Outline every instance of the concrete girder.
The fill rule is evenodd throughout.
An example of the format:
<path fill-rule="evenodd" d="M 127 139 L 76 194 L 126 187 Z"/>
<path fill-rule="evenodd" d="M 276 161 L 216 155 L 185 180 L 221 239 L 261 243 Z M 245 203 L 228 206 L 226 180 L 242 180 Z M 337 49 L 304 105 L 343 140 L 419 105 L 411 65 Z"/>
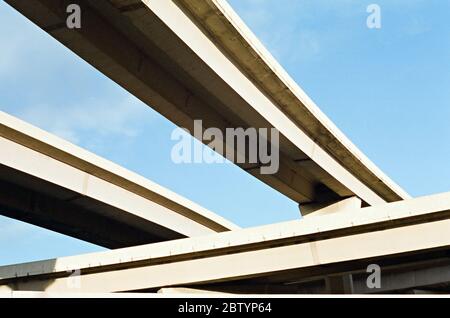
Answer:
<path fill-rule="evenodd" d="M 341 211 L 356 210 L 362 207 L 362 202 L 360 198 L 356 197 L 352 197 L 340 200 L 328 202 L 311 204 L 299 205 L 301 215 L 305 217 L 306 216 L 314 216 L 327 214 L 339 212 Z"/>
<path fill-rule="evenodd" d="M 66 15 L 64 5 L 74 1 L 40 0 L 29 6 L 20 1 L 8 0 L 7 2 L 99 70 L 178 125 L 191 129 L 194 119 L 202 119 L 205 127 L 275 127 L 282 133 L 280 146 L 282 166 L 279 173 L 274 175 L 263 175 L 245 165 L 241 167 L 299 203 L 318 202 L 356 195 L 369 205 L 373 205 L 407 196 L 379 195 L 378 184 L 362 182 L 338 162 L 335 158 L 320 147 L 301 129 L 241 71 L 186 13 L 172 1 L 75 1 L 82 6 L 84 26 L 78 30 L 68 30 L 64 25 Z M 394 192 L 398 192 L 395 187 L 391 187 Z"/>
<path fill-rule="evenodd" d="M 319 108 L 314 102 L 289 75 L 240 18 L 225 0 L 174 0 L 177 4 L 189 13 L 195 21 L 203 27 L 205 31 L 221 49 L 227 53 L 236 65 L 277 103 L 282 110 L 312 138 L 321 147 L 328 151 L 332 156 L 343 164 L 347 169 L 366 183 L 370 184 L 372 188 L 389 202 L 409 198 L 408 194 L 374 165 L 331 121 Z"/>
<path fill-rule="evenodd" d="M 81 270 L 80 283 L 79 287 L 81 292 L 113 292 L 141 290 L 171 286 L 180 286 L 218 282 L 231 281 L 245 278 L 266 276 L 276 272 L 321 266 L 364 259 L 375 259 L 402 253 L 417 253 L 426 250 L 448 247 L 450 243 L 450 238 L 441 236 L 436 232 L 450 229 L 450 220 L 444 220 L 429 223 L 425 223 L 380 231 L 353 235 L 308 243 L 294 244 L 286 246 L 260 249 L 231 254 L 222 254 L 201 258 L 190 257 L 182 260 L 151 264 L 134 267 L 126 266 L 120 268 L 94 272 Z M 29 290 L 53 292 L 70 291 L 72 277 L 37 277 L 32 277 L 15 279 L 5 283 L 15 290 Z M 386 240 L 396 240 L 396 245 L 391 247 L 385 247 Z"/>
<path fill-rule="evenodd" d="M 204 127 L 216 127 L 224 131 L 226 127 L 241 126 L 246 127 L 245 122 L 232 123 L 207 104 L 179 81 L 182 75 L 173 76 L 158 64 L 148 52 L 152 52 L 161 59 L 159 50 L 147 42 L 138 44 L 134 43 L 104 20 L 101 15 L 91 8 L 86 1 L 62 1 L 40 0 L 33 5 L 37 8 L 29 7 L 26 3 L 10 1 L 9 3 L 15 7 L 53 36 L 70 48 L 110 78 L 178 125 L 193 131 L 193 120 L 202 118 Z M 296 168 L 293 162 L 289 166 L 283 165 L 275 175 L 264 175 L 262 179 L 275 187 L 282 187 L 284 193 L 298 202 L 314 200 L 314 184 L 303 170 Z M 72 30 L 66 29 L 63 22 L 66 16 L 64 4 L 79 2 L 82 8 L 84 26 L 79 32 Z M 91 3 L 99 7 L 102 1 L 96 1 Z M 249 168 L 249 173 L 257 175 L 257 171 Z M 284 160 L 282 154 L 281 161 L 286 163 L 291 160 Z M 243 165 L 243 169 L 248 169 L 249 165 Z M 119 42 L 121 46 L 119 51 L 117 47 Z M 84 31 L 95 29 L 95 32 Z M 185 81 L 193 82 L 190 78 Z M 146 47 L 145 52 L 142 46 Z"/>
<path fill-rule="evenodd" d="M 450 245 L 450 193 L 392 203 L 382 206 L 365 208 L 341 213 L 308 218 L 302 220 L 187 239 L 178 240 L 87 255 L 70 257 L 46 261 L 0 267 L 0 282 L 16 290 L 31 290 L 62 291 L 67 289 L 67 270 L 81 269 L 82 290 L 90 292 L 125 291 L 222 282 L 252 278 L 267 277 L 281 273 L 288 275 L 290 271 L 316 272 L 336 276 L 339 272 L 329 273 L 329 269 L 341 264 L 364 261 L 371 262 L 400 255 L 419 255 L 426 252 L 447 249 Z"/>
<path fill-rule="evenodd" d="M 0 186 L 5 189 L 0 197 L 1 214 L 19 219 L 100 245 L 113 248 L 144 244 L 169 239 L 201 235 L 234 229 L 238 227 L 219 216 L 181 197 L 158 185 L 123 168 L 4 113 L 0 113 Z"/>

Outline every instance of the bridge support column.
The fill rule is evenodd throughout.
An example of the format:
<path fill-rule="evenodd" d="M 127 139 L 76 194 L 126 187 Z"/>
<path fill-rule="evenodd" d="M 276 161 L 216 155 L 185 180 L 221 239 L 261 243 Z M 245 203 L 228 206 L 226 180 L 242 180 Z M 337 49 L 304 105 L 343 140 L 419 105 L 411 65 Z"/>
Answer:
<path fill-rule="evenodd" d="M 315 216 L 329 214 L 338 212 L 345 211 L 360 209 L 362 205 L 362 201 L 360 198 L 353 196 L 355 197 L 350 197 L 342 200 L 325 202 L 323 203 L 299 204 L 300 213 L 303 217 L 313 215 Z"/>
<path fill-rule="evenodd" d="M 328 294 L 352 294 L 354 293 L 353 282 L 353 278 L 351 274 L 343 274 L 345 275 L 333 276 L 329 276 L 325 278 L 326 287 L 325 288 L 325 292 Z"/>

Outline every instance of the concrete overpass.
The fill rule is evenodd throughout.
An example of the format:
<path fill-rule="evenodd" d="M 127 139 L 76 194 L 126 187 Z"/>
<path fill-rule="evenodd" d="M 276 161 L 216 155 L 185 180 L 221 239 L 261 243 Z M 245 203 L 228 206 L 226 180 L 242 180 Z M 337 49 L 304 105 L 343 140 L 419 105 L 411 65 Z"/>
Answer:
<path fill-rule="evenodd" d="M 362 200 L 364 206 L 396 201 L 410 197 L 405 192 L 370 162 L 331 122 L 276 62 L 224 1 L 212 0 L 143 1 L 139 0 L 85 0 L 75 1 L 37 0 L 30 3 L 17 0 L 6 0 L 10 5 L 111 79 L 176 124 L 193 131 L 193 120 L 202 118 L 204 128 L 215 127 L 222 129 L 236 127 L 275 128 L 280 131 L 280 170 L 274 175 L 260 175 L 259 165 L 239 164 L 242 168 L 287 196 L 305 206 L 304 210 L 308 212 L 348 197 L 357 196 Z M 66 7 L 72 3 L 80 5 L 82 14 L 82 25 L 80 29 L 68 29 L 66 25 Z"/>
<path fill-rule="evenodd" d="M 328 292 L 353 293 L 394 292 L 406 290 L 450 290 L 450 193 L 437 195 L 332 214 L 311 217 L 300 220 L 203 236 L 71 257 L 0 267 L 0 283 L 4 290 L 18 290 L 56 292 L 83 292 L 94 293 L 136 291 L 155 291 L 165 287 L 185 287 L 236 293 L 323 293 Z M 374 263 L 382 266 L 381 289 L 369 289 L 365 283 L 367 265 Z M 80 283 L 75 290 L 70 283 L 72 270 L 80 270 Z"/>
<path fill-rule="evenodd" d="M 300 204 L 301 212 L 306 216 L 301 220 L 249 229 L 240 229 L 192 204 L 145 183 L 137 176 L 123 175 L 110 163 L 102 166 L 79 155 L 72 158 L 59 150 L 42 153 L 47 146 L 32 148 L 40 144 L 42 136 L 22 139 L 5 138 L 2 144 L 16 154 L 25 153 L 13 160 L 3 155 L 6 176 L 12 171 L 26 171 L 28 175 L 16 178 L 29 183 L 36 177 L 47 182 L 38 189 L 45 189 L 50 182 L 73 192 L 77 207 L 94 207 L 104 216 L 103 203 L 121 212 L 107 211 L 107 218 L 117 221 L 113 226 L 133 226 L 124 242 L 107 242 L 112 248 L 137 244 L 136 229 L 147 229 L 146 235 L 160 235 L 155 241 L 169 238 L 174 240 L 92 254 L 0 267 L 0 291 L 72 292 L 70 281 L 73 270 L 80 270 L 80 286 L 75 292 L 96 293 L 134 291 L 141 292 L 212 291 L 232 293 L 325 293 L 422 292 L 449 292 L 450 194 L 412 199 L 362 154 L 331 122 L 271 56 L 225 2 L 218 0 L 182 0 L 164 1 L 132 0 L 38 0 L 31 2 L 5 0 L 13 7 L 97 69 L 177 125 L 193 130 L 193 120 L 202 119 L 204 128 L 215 127 L 222 129 L 236 127 L 275 128 L 280 131 L 280 171 L 272 176 L 259 174 L 259 165 L 238 164 L 243 169 Z M 53 172 L 45 174 L 21 163 L 21 158 L 28 156 L 31 149 L 88 174 L 88 192 L 83 187 L 82 176 L 73 190 Z M 68 220 L 64 227 L 54 228 L 69 234 L 71 224 L 84 229 L 82 239 L 104 241 L 106 235 L 91 227 L 92 219 L 80 225 L 76 220 Z M 365 284 L 367 264 L 382 265 L 382 290 L 369 290 Z M 80 4 L 82 15 L 82 29 L 68 29 L 65 22 L 67 4 Z M 184 218 L 183 224 L 166 222 L 156 214 L 146 220 L 139 207 L 143 198 L 148 209 Z M 17 188 L 4 198 L 5 203 L 19 193 L 23 184 L 15 180 Z M 110 193 L 137 198 L 118 202 Z M 59 188 L 47 188 L 45 195 L 57 195 Z M 36 156 L 40 167 L 48 164 Z M 42 220 L 34 224 L 47 226 Z M 178 236 L 194 236 L 178 240 Z"/>
<path fill-rule="evenodd" d="M 0 201 L 0 214 L 14 218 L 109 248 L 130 246 L 178 238 L 196 236 L 237 229 L 236 225 L 188 200 L 134 173 L 0 111 Z"/>

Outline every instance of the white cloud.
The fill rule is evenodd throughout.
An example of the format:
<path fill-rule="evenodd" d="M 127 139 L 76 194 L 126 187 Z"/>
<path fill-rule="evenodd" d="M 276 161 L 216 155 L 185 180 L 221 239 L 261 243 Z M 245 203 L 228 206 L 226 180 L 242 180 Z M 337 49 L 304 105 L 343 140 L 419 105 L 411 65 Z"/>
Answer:
<path fill-rule="evenodd" d="M 402 0 L 394 1 L 378 0 L 374 1 L 350 0 L 313 0 L 309 1 L 283 0 L 248 0 L 244 1 L 238 0 L 228 0 L 242 18 L 267 47 L 272 54 L 283 64 L 306 63 L 320 59 L 331 53 L 351 45 L 355 38 L 361 37 L 362 32 L 367 32 L 366 23 L 367 14 L 366 9 L 368 4 L 375 3 L 381 5 L 382 13 L 389 12 L 401 13 L 419 9 L 427 2 L 423 0 Z M 420 34 L 428 31 L 424 21 L 413 17 L 407 27 L 409 34 Z"/>
<path fill-rule="evenodd" d="M 324 48 L 331 45 L 340 44 L 340 41 L 335 40 L 336 36 L 335 29 L 324 29 L 322 24 L 318 24 L 318 11 L 320 11 L 320 15 L 333 15 L 342 18 L 348 15 L 354 15 L 348 8 L 355 3 L 355 0 L 327 1 L 297 1 L 283 0 L 277 1 L 249 0 L 244 2 L 236 1 L 232 1 L 242 18 L 267 47 L 272 54 L 282 63 L 294 63 L 308 61 L 315 59 L 320 58 Z M 363 6 L 361 10 L 366 10 Z"/>
<path fill-rule="evenodd" d="M 70 103 L 65 105 L 53 105 L 43 104 L 24 107 L 18 115 L 21 118 L 48 131 L 68 140 L 75 143 L 81 143 L 90 134 L 94 134 L 101 137 L 105 137 L 111 135 L 118 135 L 126 137 L 135 137 L 139 132 L 143 121 L 152 117 L 154 113 L 147 106 L 131 95 L 124 93 L 119 99 L 106 97 L 102 99 L 98 98 L 91 98 L 82 102 L 74 104 Z"/>
<path fill-rule="evenodd" d="M 14 9 L 2 1 L 0 3 L 0 40 L 0 50 L 1 54 L 0 63 L 0 75 L 6 75 L 10 72 L 24 71 L 34 66 L 27 58 L 31 55 L 41 55 L 46 57 L 50 60 L 53 60 L 54 56 L 49 56 L 49 51 L 61 45 L 52 42 L 49 35 L 35 26 L 34 24 L 19 13 Z"/>
<path fill-rule="evenodd" d="M 103 76 L 74 54 L 5 3 L 0 3 L 0 19 L 1 23 L 0 34 L 0 80 L 10 89 L 19 93 L 3 100 L 3 110 L 61 137 L 77 144 L 98 143 L 105 141 L 105 137 L 113 135 L 124 137 L 134 137 L 139 133 L 143 123 L 154 118 L 155 112 L 131 95 Z"/>

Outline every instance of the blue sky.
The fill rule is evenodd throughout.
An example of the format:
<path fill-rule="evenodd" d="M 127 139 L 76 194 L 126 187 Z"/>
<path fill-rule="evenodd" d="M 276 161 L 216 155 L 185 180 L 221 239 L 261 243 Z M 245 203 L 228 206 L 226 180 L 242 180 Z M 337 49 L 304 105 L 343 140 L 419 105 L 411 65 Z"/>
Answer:
<path fill-rule="evenodd" d="M 450 131 L 450 0 L 399 0 L 395 1 L 327 0 L 229 0 L 231 5 L 296 81 L 316 103 L 357 146 L 386 173 L 413 196 L 450 191 L 450 148 L 448 144 Z M 177 165 L 170 160 L 170 151 L 175 142 L 169 139 L 174 126 L 150 108 L 141 103 L 5 4 L 0 1 L 0 109 L 58 135 L 128 168 L 198 203 L 244 227 L 299 218 L 297 204 L 232 165 L 185 164 Z M 100 247 L 0 216 L 0 264 L 6 264 L 97 251 Z M 376 2 L 381 8 L 382 28 L 376 30 L 366 28 L 366 6 Z"/>

